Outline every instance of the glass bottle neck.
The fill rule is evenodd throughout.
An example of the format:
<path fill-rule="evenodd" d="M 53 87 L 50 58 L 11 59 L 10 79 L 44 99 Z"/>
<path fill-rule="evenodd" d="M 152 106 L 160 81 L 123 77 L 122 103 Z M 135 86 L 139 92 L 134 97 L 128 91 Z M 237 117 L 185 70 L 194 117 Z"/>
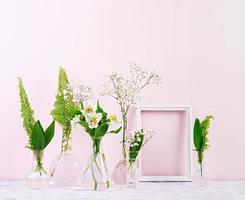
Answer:
<path fill-rule="evenodd" d="M 96 137 L 92 138 L 92 153 L 93 155 L 97 155 L 103 152 L 102 147 L 102 137 Z"/>
<path fill-rule="evenodd" d="M 44 171 L 43 164 L 43 151 L 41 150 L 34 150 L 33 153 L 33 163 L 32 167 L 34 171 L 40 171 L 38 172 L 43 171 Z"/>
<path fill-rule="evenodd" d="M 204 162 L 200 163 L 199 164 L 199 169 L 198 170 L 201 176 L 204 176 L 204 169 L 205 171 L 204 166 Z"/>

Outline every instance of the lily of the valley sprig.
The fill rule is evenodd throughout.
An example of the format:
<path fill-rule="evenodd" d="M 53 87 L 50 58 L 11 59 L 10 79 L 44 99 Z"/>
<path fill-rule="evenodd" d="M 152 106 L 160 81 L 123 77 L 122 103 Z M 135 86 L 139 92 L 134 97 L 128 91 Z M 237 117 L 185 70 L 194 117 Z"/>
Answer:
<path fill-rule="evenodd" d="M 212 120 L 215 118 L 211 115 L 207 115 L 203 121 L 200 121 L 200 119 L 196 118 L 194 125 L 193 136 L 193 140 L 195 148 L 195 150 L 197 153 L 198 158 L 198 162 L 200 165 L 201 176 L 202 174 L 203 176 L 203 166 L 204 152 L 208 149 L 209 145 L 209 141 L 208 137 L 211 120 Z"/>
<path fill-rule="evenodd" d="M 130 166 L 134 163 L 138 155 L 141 150 L 153 137 L 155 133 L 154 131 L 150 130 L 144 131 L 142 128 L 142 130 L 135 132 L 129 132 L 131 133 L 126 136 L 126 141 L 128 145 L 128 150 L 129 162 Z"/>
<path fill-rule="evenodd" d="M 100 94 L 110 96 L 115 99 L 120 108 L 121 114 L 122 114 L 123 126 L 123 137 L 122 141 L 123 149 L 123 156 L 126 161 L 126 148 L 125 144 L 126 140 L 127 122 L 127 115 L 130 108 L 136 104 L 136 103 L 140 98 L 139 94 L 143 88 L 144 88 L 149 85 L 159 85 L 161 82 L 161 77 L 156 73 L 147 71 L 133 63 L 130 63 L 131 70 L 130 71 L 129 76 L 127 76 L 117 73 L 113 73 L 109 75 L 108 80 L 104 85 L 104 89 L 102 93 Z"/>
<path fill-rule="evenodd" d="M 44 132 L 44 130 L 39 120 L 35 121 L 34 116 L 34 112 L 31 107 L 28 97 L 21 78 L 18 78 L 19 82 L 19 94 L 21 106 L 21 114 L 23 121 L 23 126 L 28 136 L 28 142 L 26 146 L 28 148 L 33 151 L 34 154 L 37 161 L 37 165 L 35 170 L 38 171 L 44 170 L 43 168 L 43 164 L 41 161 L 41 156 L 44 149 L 46 148 L 53 138 L 55 131 L 55 121 L 52 122 Z"/>

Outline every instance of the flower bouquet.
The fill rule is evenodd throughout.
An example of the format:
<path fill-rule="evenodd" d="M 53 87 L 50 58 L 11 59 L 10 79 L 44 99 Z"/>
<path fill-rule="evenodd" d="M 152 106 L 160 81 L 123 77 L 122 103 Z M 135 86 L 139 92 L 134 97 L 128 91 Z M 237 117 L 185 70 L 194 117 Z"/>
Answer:
<path fill-rule="evenodd" d="M 99 103 L 99 102 L 94 106 L 87 103 L 80 102 L 80 109 L 75 111 L 76 119 L 75 123 L 81 125 L 84 129 L 89 135 L 91 139 L 92 143 L 92 154 L 90 157 L 89 162 L 87 166 L 84 171 L 82 181 L 82 186 L 87 190 L 104 190 L 110 187 L 110 182 L 108 176 L 108 172 L 106 163 L 106 159 L 102 149 L 102 139 L 106 134 L 111 133 L 116 134 L 120 132 L 121 128 L 120 122 L 115 114 L 108 115 L 102 108 Z"/>

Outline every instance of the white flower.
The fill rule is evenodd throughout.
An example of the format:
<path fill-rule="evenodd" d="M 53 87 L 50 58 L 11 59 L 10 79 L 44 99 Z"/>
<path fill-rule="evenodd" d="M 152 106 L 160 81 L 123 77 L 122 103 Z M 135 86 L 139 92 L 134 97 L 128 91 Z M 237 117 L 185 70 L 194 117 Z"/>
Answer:
<path fill-rule="evenodd" d="M 80 111 L 82 112 L 82 113 L 85 117 L 88 116 L 89 116 L 95 113 L 95 109 L 96 110 L 93 105 L 89 104 L 85 104 L 87 105 L 84 105 L 84 109 Z"/>
<path fill-rule="evenodd" d="M 97 128 L 99 123 L 102 118 L 102 113 L 89 113 L 89 115 L 85 115 L 86 122 L 88 123 L 89 127 L 89 128 L 94 129 L 92 128 Z"/>
<path fill-rule="evenodd" d="M 71 124 L 74 128 L 76 125 L 80 120 L 80 116 L 78 115 L 77 115 L 72 119 Z"/>
<path fill-rule="evenodd" d="M 114 131 L 119 129 L 121 127 L 121 123 L 118 119 L 117 115 L 115 114 L 110 114 L 108 117 L 109 121 L 108 125 L 109 124 L 108 132 Z"/>

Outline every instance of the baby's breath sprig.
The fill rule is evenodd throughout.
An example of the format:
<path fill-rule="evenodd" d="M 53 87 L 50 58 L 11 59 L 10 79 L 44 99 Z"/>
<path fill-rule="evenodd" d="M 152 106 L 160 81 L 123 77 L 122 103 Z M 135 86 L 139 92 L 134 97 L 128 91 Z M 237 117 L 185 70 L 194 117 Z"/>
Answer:
<path fill-rule="evenodd" d="M 85 85 L 80 85 L 76 87 L 74 87 L 73 91 L 73 95 L 76 103 L 79 104 L 81 103 L 79 102 L 84 102 L 92 99 L 94 95 L 91 86 Z"/>
<path fill-rule="evenodd" d="M 161 78 L 156 72 L 152 72 L 145 70 L 134 63 L 130 62 L 129 64 L 131 69 L 129 75 L 130 76 L 125 76 L 119 73 L 113 73 L 109 75 L 108 80 L 104 85 L 103 92 L 100 94 L 110 96 L 115 99 L 120 108 L 122 116 L 123 124 L 123 137 L 122 141 L 123 151 L 123 156 L 126 160 L 126 143 L 127 121 L 127 117 L 129 109 L 136 104 L 136 103 L 140 98 L 140 93 L 142 89 L 149 85 L 159 85 L 161 82 Z"/>

